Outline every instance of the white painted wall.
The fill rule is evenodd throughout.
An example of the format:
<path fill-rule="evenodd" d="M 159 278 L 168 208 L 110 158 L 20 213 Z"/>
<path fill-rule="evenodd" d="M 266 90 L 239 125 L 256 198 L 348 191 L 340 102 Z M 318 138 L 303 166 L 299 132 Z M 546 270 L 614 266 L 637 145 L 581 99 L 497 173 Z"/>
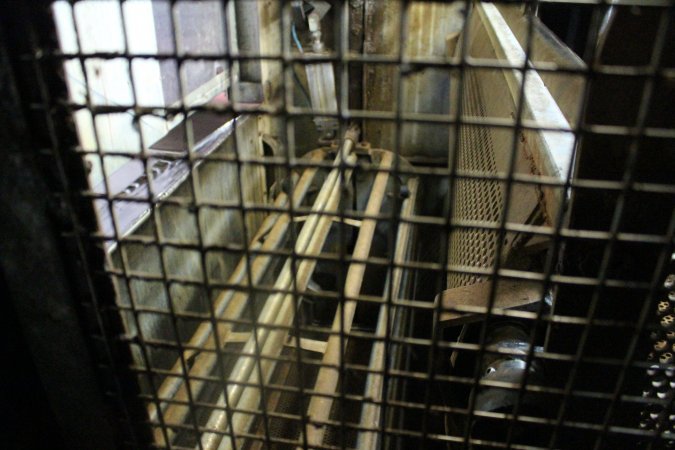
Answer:
<path fill-rule="evenodd" d="M 62 51 L 66 54 L 75 54 L 79 47 L 84 55 L 99 52 L 125 52 L 125 34 L 129 54 L 157 54 L 157 46 L 151 0 L 138 0 L 126 2 L 121 6 L 117 0 L 87 0 L 76 3 L 73 9 L 66 1 L 57 1 L 52 5 Z M 159 62 L 155 60 L 134 59 L 130 64 L 124 57 L 110 60 L 91 58 L 86 61 L 84 69 L 78 59 L 65 62 L 65 71 L 71 102 L 87 105 L 87 87 L 91 105 L 128 106 L 134 104 L 134 92 L 137 105 L 161 107 L 165 105 L 163 96 Z M 140 128 L 134 125 L 132 111 L 97 116 L 95 122 L 87 109 L 83 109 L 74 114 L 81 147 L 85 150 L 107 152 L 111 151 L 135 154 L 148 147 L 165 134 L 171 124 L 162 118 L 145 116 L 140 120 Z M 88 155 L 85 159 L 91 165 L 90 182 L 93 187 L 103 180 L 99 155 Z M 130 159 L 122 156 L 106 156 L 104 166 L 105 172 L 108 176 Z"/>

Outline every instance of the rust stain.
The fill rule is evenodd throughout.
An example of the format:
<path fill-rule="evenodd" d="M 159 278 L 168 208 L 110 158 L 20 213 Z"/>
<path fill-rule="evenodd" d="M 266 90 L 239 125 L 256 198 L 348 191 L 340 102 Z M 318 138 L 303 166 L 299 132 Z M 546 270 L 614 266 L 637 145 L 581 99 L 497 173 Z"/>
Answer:
<path fill-rule="evenodd" d="M 531 174 L 541 176 L 541 173 L 537 166 L 533 152 L 530 149 L 529 142 L 524 132 L 520 131 L 520 141 L 522 144 L 522 153 L 529 166 L 529 170 Z M 546 204 L 546 198 L 544 190 L 542 186 L 535 183 L 533 186 L 536 192 L 537 198 L 545 223 L 551 226 L 553 222 L 547 211 Z"/>

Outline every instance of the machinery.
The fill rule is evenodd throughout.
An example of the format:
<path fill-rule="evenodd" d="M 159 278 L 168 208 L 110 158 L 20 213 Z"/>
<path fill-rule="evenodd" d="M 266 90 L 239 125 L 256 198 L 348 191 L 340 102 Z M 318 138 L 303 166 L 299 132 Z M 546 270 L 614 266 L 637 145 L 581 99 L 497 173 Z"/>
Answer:
<path fill-rule="evenodd" d="M 3 81 L 1 203 L 5 215 L 0 246 L 0 286 L 7 303 L 4 341 L 13 364 L 6 383 L 9 403 L 19 405 L 9 424 L 9 448 L 320 449 L 436 449 L 671 448 L 674 444 L 675 256 L 675 9 L 669 1 L 574 2 L 219 0 L 41 0 L 0 11 L 0 75 Z"/>

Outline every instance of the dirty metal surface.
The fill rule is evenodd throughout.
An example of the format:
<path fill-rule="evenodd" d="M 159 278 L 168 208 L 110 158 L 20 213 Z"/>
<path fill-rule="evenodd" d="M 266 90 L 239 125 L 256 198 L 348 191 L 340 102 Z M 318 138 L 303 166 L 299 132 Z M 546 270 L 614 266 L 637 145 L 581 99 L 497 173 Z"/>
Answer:
<path fill-rule="evenodd" d="M 463 286 L 443 291 L 436 299 L 441 301 L 443 309 L 448 311 L 442 313 L 440 320 L 442 324 L 449 326 L 458 325 L 480 320 L 482 317 L 481 313 L 486 312 L 489 302 L 490 294 L 493 287 L 493 281 L 488 281 L 467 286 Z M 543 296 L 541 283 L 521 280 L 500 280 L 497 284 L 493 309 L 509 309 L 527 305 L 542 300 Z M 464 307 L 475 308 L 475 312 L 468 312 L 452 311 Z"/>

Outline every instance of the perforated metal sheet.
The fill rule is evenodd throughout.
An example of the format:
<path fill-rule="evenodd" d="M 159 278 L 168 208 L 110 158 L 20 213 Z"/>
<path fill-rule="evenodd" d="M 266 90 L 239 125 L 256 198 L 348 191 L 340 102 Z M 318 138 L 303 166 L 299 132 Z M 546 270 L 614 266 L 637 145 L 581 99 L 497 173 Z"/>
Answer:
<path fill-rule="evenodd" d="M 492 179 L 458 179 L 456 183 L 456 197 L 453 202 L 456 219 L 497 223 L 502 213 L 502 191 L 498 183 Z M 492 131 L 484 127 L 461 126 L 459 139 L 458 170 L 475 172 L 493 177 L 498 173 Z M 494 263 L 497 234 L 483 229 L 463 229 L 452 232 L 449 249 L 449 264 L 454 265 L 462 265 L 476 267 L 491 267 Z M 478 82 L 476 71 L 467 72 L 466 82 L 468 86 L 462 100 L 462 107 L 465 115 L 485 117 L 486 113 L 483 92 Z M 481 278 L 466 272 L 458 273 L 451 272 L 448 277 L 448 287 L 451 288 L 475 283 Z"/>
<path fill-rule="evenodd" d="M 512 183 L 508 191 L 504 179 L 508 174 L 532 175 L 537 170 L 532 163 L 532 144 L 536 139 L 532 133 L 498 127 L 468 124 L 476 120 L 511 120 L 518 115 L 518 102 L 509 86 L 509 79 L 514 75 L 507 71 L 466 69 L 462 80 L 459 76 L 452 80 L 451 95 L 461 96 L 461 110 L 456 111 L 463 123 L 458 126 L 458 139 L 456 144 L 458 176 L 455 181 L 454 198 L 451 198 L 453 217 L 460 221 L 466 221 L 477 228 L 463 227 L 452 230 L 449 241 L 448 263 L 455 268 L 448 273 L 447 288 L 452 288 L 473 284 L 486 278 L 474 272 L 492 268 L 497 257 L 505 258 L 516 241 L 513 233 L 505 233 L 501 249 L 497 251 L 498 228 L 502 226 L 504 207 L 508 203 L 506 222 L 512 224 L 528 223 L 544 205 L 542 189 L 531 184 Z M 483 22 L 474 14 L 465 37 L 469 55 L 476 58 L 497 59 L 498 53 Z M 451 137 L 450 145 L 452 162 L 452 153 L 455 143 Z"/>

